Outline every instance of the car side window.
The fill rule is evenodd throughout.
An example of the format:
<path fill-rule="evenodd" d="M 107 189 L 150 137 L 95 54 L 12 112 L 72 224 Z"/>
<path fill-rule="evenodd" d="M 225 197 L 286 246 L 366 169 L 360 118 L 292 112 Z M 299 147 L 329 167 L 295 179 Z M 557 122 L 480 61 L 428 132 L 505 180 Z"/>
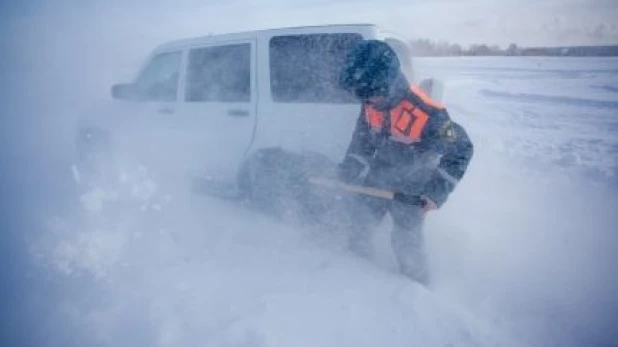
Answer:
<path fill-rule="evenodd" d="M 158 101 L 171 102 L 176 100 L 177 96 L 181 57 L 181 52 L 173 52 L 169 53 L 162 53 L 154 56 L 140 74 L 136 80 L 135 85 L 139 100 L 144 101 Z"/>
<path fill-rule="evenodd" d="M 336 33 L 338 34 L 318 34 L 279 36 L 273 37 L 269 42 L 270 64 L 270 80 L 272 97 L 274 102 L 289 103 L 356 103 L 356 98 L 350 93 L 340 88 L 338 83 L 340 74 L 346 55 L 356 42 L 362 39 L 362 35 L 356 34 Z"/>
<path fill-rule="evenodd" d="M 249 102 L 251 98 L 250 86 L 251 82 L 251 44 L 247 43 L 198 48 L 190 50 L 188 64 L 185 99 L 188 102 Z"/>

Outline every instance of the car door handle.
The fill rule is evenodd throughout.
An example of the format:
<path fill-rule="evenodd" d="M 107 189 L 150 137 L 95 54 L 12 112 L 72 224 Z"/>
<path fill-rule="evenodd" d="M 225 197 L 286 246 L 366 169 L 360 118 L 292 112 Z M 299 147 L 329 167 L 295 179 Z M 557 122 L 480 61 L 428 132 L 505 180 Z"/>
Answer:
<path fill-rule="evenodd" d="M 167 107 L 163 107 L 158 109 L 158 113 L 163 114 L 168 114 L 166 115 L 174 114 L 175 112 L 175 110 L 171 108 Z"/>
<path fill-rule="evenodd" d="M 241 117 L 245 117 L 249 116 L 249 111 L 245 110 L 237 109 L 232 109 L 228 110 L 228 116 Z"/>

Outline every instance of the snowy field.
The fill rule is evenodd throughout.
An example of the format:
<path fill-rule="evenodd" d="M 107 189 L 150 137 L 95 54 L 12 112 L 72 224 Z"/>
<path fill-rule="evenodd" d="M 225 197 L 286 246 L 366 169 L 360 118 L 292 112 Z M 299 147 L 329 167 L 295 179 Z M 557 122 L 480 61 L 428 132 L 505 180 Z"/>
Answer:
<path fill-rule="evenodd" d="M 618 59 L 480 58 L 416 59 L 416 74 L 436 76 L 446 82 L 446 102 L 452 117 L 466 127 L 477 149 L 468 173 L 444 208 L 430 215 L 425 228 L 436 285 L 432 292 L 395 274 L 388 246 L 388 219 L 374 239 L 378 253 L 372 262 L 359 259 L 345 251 L 341 234 L 276 221 L 241 206 L 167 187 L 152 179 L 150 170 L 135 163 L 121 172 L 121 185 L 93 190 L 76 202 L 71 185 L 71 118 L 56 122 L 48 117 L 76 111 L 76 106 L 53 102 L 37 104 L 35 98 L 49 92 L 63 100 L 75 98 L 84 105 L 96 96 L 67 86 L 60 90 L 51 81 L 37 86 L 35 95 L 27 95 L 26 88 L 2 91 L 4 100 L 21 100 L 4 104 L 3 115 L 26 114 L 20 119 L 3 118 L 2 194 L 2 228 L 6 231 L 2 251 L 10 260 L 4 283 L 7 287 L 3 334 L 11 346 L 22 340 L 33 346 L 424 346 L 618 346 L 618 232 Z M 76 76 L 73 81 L 88 80 L 87 76 Z"/>

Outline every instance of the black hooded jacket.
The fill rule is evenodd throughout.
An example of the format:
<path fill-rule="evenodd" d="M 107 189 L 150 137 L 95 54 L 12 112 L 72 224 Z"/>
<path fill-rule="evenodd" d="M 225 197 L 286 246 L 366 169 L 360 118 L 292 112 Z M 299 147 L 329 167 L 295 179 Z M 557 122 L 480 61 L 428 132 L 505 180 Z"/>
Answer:
<path fill-rule="evenodd" d="M 350 157 L 361 158 L 369 164 L 370 170 L 365 182 L 367 185 L 411 194 L 428 196 L 438 207 L 443 204 L 465 173 L 473 154 L 473 145 L 463 127 L 452 121 L 446 109 L 430 99 L 417 88 L 409 85 L 403 75 L 394 85 L 385 101 L 378 105 L 364 104 L 344 160 Z M 401 103 L 407 101 L 427 116 L 417 142 L 407 143 L 395 140 L 392 135 L 390 111 L 397 108 Z M 381 130 L 371 126 L 366 113 L 369 108 L 383 113 Z"/>

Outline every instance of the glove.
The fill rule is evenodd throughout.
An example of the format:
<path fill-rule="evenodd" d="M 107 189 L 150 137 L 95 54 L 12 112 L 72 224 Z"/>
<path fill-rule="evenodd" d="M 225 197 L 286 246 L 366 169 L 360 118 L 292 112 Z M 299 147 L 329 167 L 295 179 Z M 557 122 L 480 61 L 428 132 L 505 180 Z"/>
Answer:
<path fill-rule="evenodd" d="M 338 166 L 338 171 L 337 173 L 339 180 L 348 183 L 360 182 L 365 179 L 370 170 L 370 165 L 366 159 L 359 155 L 353 154 L 348 154 L 344 159 Z"/>
<path fill-rule="evenodd" d="M 439 209 L 438 208 L 437 204 L 427 196 L 422 196 L 423 202 L 421 206 L 422 211 L 426 213 L 427 212 L 435 210 Z"/>
<path fill-rule="evenodd" d="M 442 206 L 446 201 L 451 192 L 454 190 L 459 180 L 458 178 L 451 175 L 445 170 L 441 168 L 438 168 L 432 177 L 425 185 L 423 191 L 425 196 L 435 203 L 437 207 Z"/>

